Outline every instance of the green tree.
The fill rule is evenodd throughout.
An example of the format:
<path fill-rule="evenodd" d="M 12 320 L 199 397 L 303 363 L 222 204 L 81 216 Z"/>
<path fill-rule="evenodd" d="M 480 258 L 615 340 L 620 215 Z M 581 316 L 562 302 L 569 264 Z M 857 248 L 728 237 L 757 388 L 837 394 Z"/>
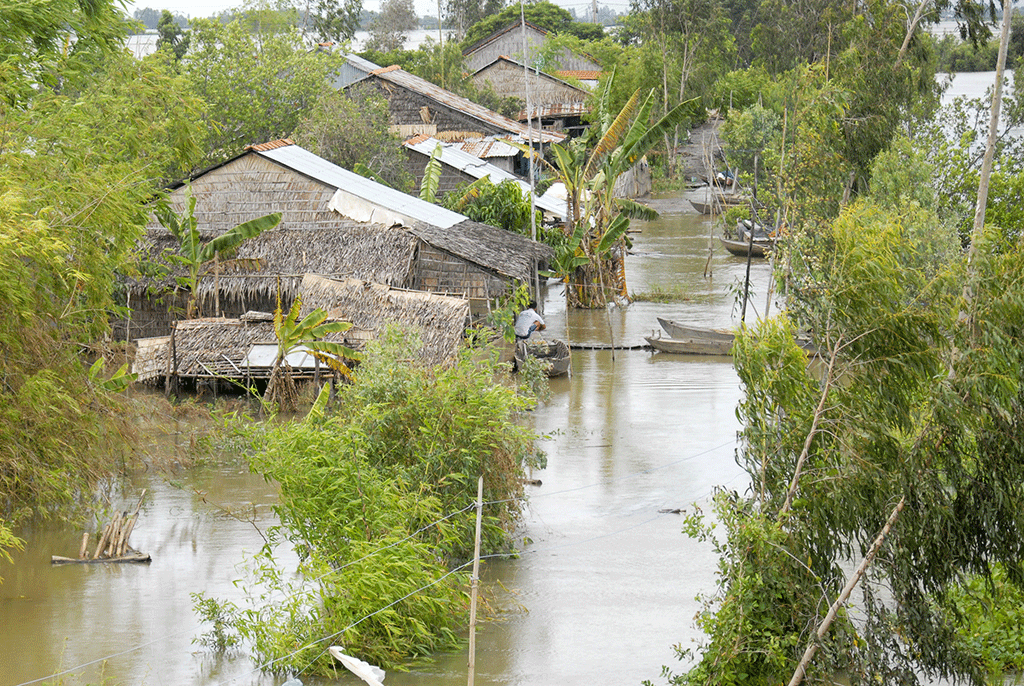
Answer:
<path fill-rule="evenodd" d="M 171 51 L 176 60 L 180 60 L 188 50 L 189 38 L 169 10 L 163 10 L 158 25 L 158 32 L 157 49 L 167 48 Z"/>
<path fill-rule="evenodd" d="M 468 616 L 467 591 L 473 551 L 477 478 L 484 476 L 483 553 L 507 552 L 520 510 L 524 467 L 532 463 L 534 435 L 516 422 L 533 401 L 512 387 L 495 381 L 503 368 L 468 351 L 452 365 L 430 368 L 411 362 L 420 343 L 414 333 L 390 329 L 368 348 L 350 383 L 339 388 L 336 409 L 321 416 L 314 412 L 304 421 L 251 426 L 246 430 L 253 441 L 253 469 L 280 484 L 281 498 L 276 510 L 283 527 L 273 533 L 274 542 L 288 540 L 302 555 L 298 570 L 281 569 L 270 547 L 252 561 L 250 593 L 242 609 L 222 602 L 212 614 L 252 641 L 256 660 L 277 672 L 333 673 L 323 640 L 343 645 L 373 663 L 389 667 L 407 659 L 456 647 Z"/>
<path fill-rule="evenodd" d="M 327 86 L 329 76 L 339 67 L 340 54 L 308 49 L 297 29 L 276 25 L 272 33 L 252 32 L 261 25 L 243 17 L 225 25 L 215 20 L 199 19 L 192 23 L 190 50 L 181 61 L 182 71 L 196 92 L 207 104 L 203 123 L 210 132 L 206 162 L 211 163 L 227 159 L 241 152 L 244 147 L 288 136 L 316 103 Z"/>
<path fill-rule="evenodd" d="M 198 103 L 162 57 L 139 61 L 114 48 L 122 27 L 121 16 L 106 4 L 44 3 L 0 7 L 1 50 L 21 41 L 20 54 L 2 61 L 0 120 L 0 292 L 0 375 L 5 380 L 0 392 L 0 493 L 0 547 L 10 543 L 10 526 L 30 516 L 70 516 L 89 499 L 94 485 L 132 458 L 123 441 L 117 408 L 101 375 L 88 373 L 92 364 L 82 354 L 100 357 L 107 351 L 102 341 L 109 333 L 108 314 L 122 311 L 115 297 L 118 274 L 133 267 L 136 244 L 147 221 L 146 207 L 168 176 L 191 168 L 198 158 Z M 68 30 L 79 30 L 82 44 L 65 51 L 56 46 Z"/>
<path fill-rule="evenodd" d="M 655 102 L 653 90 L 642 101 L 638 90 L 616 115 L 609 108 L 611 88 L 606 85 L 597 109 L 596 120 L 588 130 L 587 136 L 575 139 L 565 145 L 551 144 L 550 151 L 553 161 L 545 164 L 565 187 L 568 213 L 565 224 L 566 241 L 556 259 L 557 275 L 567 282 L 567 301 L 570 307 L 598 308 L 606 305 L 610 297 L 627 297 L 624 266 L 626 235 L 630 218 L 654 218 L 658 214 L 631 200 L 615 197 L 616 180 L 659 143 L 667 133 L 692 115 L 694 103 L 690 101 L 678 105 L 651 125 L 650 120 Z"/>
<path fill-rule="evenodd" d="M 400 137 L 390 129 L 390 115 L 387 100 L 375 90 L 357 84 L 343 92 L 327 90 L 291 135 L 295 142 L 318 155 L 346 169 L 354 170 L 361 165 L 370 170 L 376 178 L 399 190 L 410 191 L 414 181 L 406 168 Z"/>
<path fill-rule="evenodd" d="M 321 309 L 316 309 L 300 320 L 301 299 L 297 296 L 288 313 L 283 313 L 280 304 L 274 314 L 274 329 L 278 342 L 278 349 L 263 400 L 266 404 L 276 405 L 283 411 L 294 411 L 297 407 L 297 393 L 287 360 L 287 356 L 301 347 L 311 351 L 316 358 L 344 377 L 351 378 L 349 362 L 361 359 L 360 355 L 353 350 L 341 344 L 322 340 L 324 336 L 349 330 L 353 324 L 346 322 L 327 322 L 327 313 Z"/>
<path fill-rule="evenodd" d="M 384 0 L 379 13 L 370 26 L 370 36 L 365 49 L 385 52 L 402 48 L 408 32 L 418 27 L 418 21 L 412 0 Z"/>
<path fill-rule="evenodd" d="M 767 323 L 739 337 L 733 352 L 745 394 L 739 412 L 743 424 L 741 461 L 753 482 L 749 496 L 721 496 L 717 512 L 725 527 L 719 592 L 699 619 L 710 638 L 695 669 L 671 680 L 690 684 L 791 681 L 827 679 L 839 670 L 864 683 L 911 683 L 921 674 L 982 684 L 986 676 L 970 647 L 956 638 L 965 620 L 954 608 L 967 575 L 988 576 L 1004 564 L 1010 579 L 1024 579 L 1019 541 L 1024 525 L 1024 451 L 1020 448 L 1024 390 L 1024 276 L 1019 243 L 1004 247 L 989 230 L 979 248 L 970 301 L 963 297 L 967 266 L 954 231 L 937 220 L 932 197 L 911 186 L 930 174 L 917 155 L 902 174 L 903 149 L 877 159 L 878 196 L 850 203 L 835 220 L 795 234 L 784 251 L 785 270 L 779 272 L 791 319 Z M 822 361 L 814 372 L 793 342 L 794 330 L 812 331 Z M 855 586 L 860 596 L 857 621 L 846 611 L 847 595 Z M 845 570 L 850 560 L 863 562 L 856 576 Z"/>
<path fill-rule="evenodd" d="M 522 12 L 526 21 L 553 33 L 574 35 L 582 39 L 593 40 L 599 39 L 604 35 L 603 30 L 599 25 L 576 22 L 570 12 L 546 0 L 541 0 L 523 5 Z M 468 24 L 462 43 L 462 48 L 467 48 L 511 23 L 519 21 L 521 14 L 520 4 L 515 4 L 501 9 L 500 5 L 476 18 Z"/>
<path fill-rule="evenodd" d="M 155 213 L 159 221 L 178 241 L 177 251 L 168 251 L 165 255 L 168 261 L 187 270 L 187 274 L 178 279 L 178 285 L 188 290 L 189 298 L 186 315 L 189 319 L 199 316 L 198 296 L 200 280 L 212 262 L 216 271 L 221 258 L 232 254 L 241 243 L 277 226 L 281 219 L 281 213 L 273 213 L 240 224 L 203 244 L 194 213 L 196 202 L 189 189 L 184 210 L 179 214 L 174 211 L 167 202 L 157 202 Z"/>

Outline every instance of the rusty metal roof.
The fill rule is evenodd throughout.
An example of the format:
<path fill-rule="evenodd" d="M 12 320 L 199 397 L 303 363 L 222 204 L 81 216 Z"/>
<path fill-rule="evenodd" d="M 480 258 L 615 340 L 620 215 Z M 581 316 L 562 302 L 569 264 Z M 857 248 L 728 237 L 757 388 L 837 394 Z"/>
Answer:
<path fill-rule="evenodd" d="M 557 70 L 553 73 L 560 78 L 572 78 L 581 81 L 597 81 L 603 73 L 603 71 L 597 70 Z"/>
<path fill-rule="evenodd" d="M 562 103 L 552 103 L 532 106 L 529 119 L 538 119 L 572 116 L 580 116 L 590 111 L 589 105 L 584 102 L 566 102 Z M 518 113 L 517 118 L 522 121 L 527 119 L 527 111 L 524 109 Z"/>
<path fill-rule="evenodd" d="M 513 181 L 519 186 L 525 197 L 529 197 L 530 187 L 528 183 L 515 175 L 499 168 L 474 155 L 467 152 L 457 144 L 441 142 L 428 136 L 418 135 L 404 142 L 406 147 L 428 157 L 432 156 L 437 146 L 441 145 L 440 162 L 477 179 L 488 177 L 492 183 L 499 184 L 505 181 Z M 567 215 L 566 204 L 564 200 L 560 202 L 556 199 L 534 196 L 534 205 L 553 217 L 564 219 Z"/>
<path fill-rule="evenodd" d="M 492 137 L 483 137 L 485 138 L 470 139 L 454 143 L 459 147 L 466 152 L 482 159 L 505 157 L 514 157 L 522 151 L 518 148 L 501 139 L 496 139 Z"/>
<path fill-rule="evenodd" d="M 559 142 L 565 139 L 565 134 L 555 132 L 531 130 L 524 124 L 507 118 L 489 109 L 444 89 L 428 81 L 403 70 L 395 64 L 382 69 L 374 70 L 370 74 L 384 81 L 417 93 L 470 117 L 513 134 L 527 138 L 531 137 L 545 143 Z"/>

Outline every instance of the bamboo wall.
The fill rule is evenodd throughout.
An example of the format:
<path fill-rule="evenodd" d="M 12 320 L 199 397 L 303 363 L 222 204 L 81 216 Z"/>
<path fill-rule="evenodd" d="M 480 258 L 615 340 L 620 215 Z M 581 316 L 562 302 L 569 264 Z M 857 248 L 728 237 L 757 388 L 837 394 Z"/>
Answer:
<path fill-rule="evenodd" d="M 465 64 L 471 74 L 490 64 L 500 56 L 505 56 L 522 63 L 531 63 L 548 39 L 547 35 L 528 26 L 525 33 L 527 46 L 525 53 L 529 58 L 524 60 L 523 33 L 521 24 L 482 45 L 475 51 L 465 56 Z M 573 53 L 567 49 L 563 49 L 552 68 L 558 70 L 584 70 L 593 71 L 600 70 L 601 66 L 590 59 Z"/>
<path fill-rule="evenodd" d="M 411 289 L 458 295 L 466 298 L 483 299 L 493 297 L 505 291 L 506 285 L 505 281 L 486 272 L 465 261 L 425 243 L 421 243 L 418 248 L 416 263 L 409 286 Z"/>
<path fill-rule="evenodd" d="M 383 95 L 388 99 L 392 125 L 417 130 L 424 124 L 434 125 L 434 132 L 451 131 L 461 131 L 484 135 L 507 135 L 508 131 L 500 127 L 464 114 L 457 109 L 440 102 L 391 83 L 383 83 L 378 78 L 375 82 Z"/>
<path fill-rule="evenodd" d="M 525 90 L 526 75 L 522 66 L 501 59 L 471 76 L 471 80 L 479 89 L 488 86 L 497 94 L 506 97 L 515 97 L 525 101 Z M 587 101 L 587 93 L 564 82 L 541 73 L 530 72 L 529 79 L 531 105 L 538 106 L 550 104 Z"/>

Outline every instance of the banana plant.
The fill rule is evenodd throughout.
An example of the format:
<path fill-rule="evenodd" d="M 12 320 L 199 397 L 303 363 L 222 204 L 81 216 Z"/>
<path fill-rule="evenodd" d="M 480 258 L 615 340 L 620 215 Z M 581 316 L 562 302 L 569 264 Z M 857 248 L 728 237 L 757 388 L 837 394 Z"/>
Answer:
<path fill-rule="evenodd" d="M 615 197 L 614 188 L 618 178 L 632 167 L 662 139 L 663 134 L 691 116 L 696 100 L 681 103 L 652 125 L 649 121 L 655 102 L 653 89 L 643 98 L 640 90 L 635 91 L 618 113 L 612 116 L 609 106 L 614 77 L 614 73 L 599 98 L 597 120 L 586 140 L 575 140 L 566 145 L 553 144 L 550 148 L 553 162 L 544 162 L 566 189 L 568 215 L 565 229 L 570 237 L 553 264 L 569 287 L 567 291 L 570 307 L 604 307 L 609 291 L 626 297 L 625 276 L 621 263 L 628 243 L 627 232 L 632 218 L 652 220 L 658 216 L 656 212 L 632 200 Z"/>
<path fill-rule="evenodd" d="M 197 299 L 199 282 L 205 267 L 210 263 L 230 254 L 243 242 L 277 226 L 281 220 L 281 213 L 273 213 L 243 223 L 236 226 L 206 243 L 202 242 L 195 213 L 196 199 L 189 188 L 186 193 L 186 207 L 182 213 L 176 213 L 165 199 L 158 202 L 154 211 L 159 222 L 174 236 L 178 243 L 177 251 L 164 251 L 168 261 L 187 270 L 187 275 L 177 278 L 178 286 L 186 289 L 190 292 L 186 316 L 191 319 L 198 315 Z"/>
<path fill-rule="evenodd" d="M 442 168 L 440 157 L 442 153 L 442 145 L 438 143 L 432 153 L 425 168 L 424 175 L 419 194 L 420 199 L 431 203 L 435 203 L 439 186 Z"/>
<path fill-rule="evenodd" d="M 321 340 L 326 334 L 348 331 L 353 325 L 348 322 L 326 322 L 327 314 L 323 309 L 316 309 L 300 320 L 301 297 L 297 297 L 287 314 L 283 314 L 279 303 L 274 315 L 274 331 L 279 345 L 264 398 L 267 404 L 277 403 L 282 409 L 294 409 L 296 398 L 294 385 L 286 359 L 289 354 L 301 347 L 310 351 L 314 357 L 346 378 L 351 378 L 351 363 L 361 359 L 360 353 L 340 343 Z"/>

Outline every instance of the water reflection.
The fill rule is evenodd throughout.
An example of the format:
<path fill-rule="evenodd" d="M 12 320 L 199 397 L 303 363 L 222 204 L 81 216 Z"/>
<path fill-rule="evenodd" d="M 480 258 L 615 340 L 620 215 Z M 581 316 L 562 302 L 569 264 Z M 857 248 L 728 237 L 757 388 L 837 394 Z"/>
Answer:
<path fill-rule="evenodd" d="M 532 686 L 657 682 L 662 665 L 675 665 L 672 644 L 690 645 L 698 636 L 693 624 L 697 593 L 711 591 L 716 560 L 709 547 L 682 536 L 682 516 L 661 510 L 707 508 L 707 497 L 717 484 L 743 490 L 746 479 L 734 461 L 739 382 L 729 359 L 652 354 L 648 351 L 576 349 L 571 378 L 552 380 L 552 400 L 531 413 L 530 422 L 546 437 L 547 469 L 536 471 L 523 527 L 524 547 L 520 558 L 488 560 L 482 570 L 501 620 L 484 625 L 477 640 L 477 684 Z M 150 498 L 131 542 L 154 558 L 150 565 L 49 567 L 49 555 L 77 551 L 79 530 L 28 531 L 29 549 L 0 570 L 6 580 L 0 589 L 0 686 L 39 679 L 56 671 L 111 656 L 105 663 L 91 665 L 64 683 L 97 683 L 105 676 L 124 684 L 280 684 L 285 678 L 259 676 L 246 656 L 218 657 L 191 642 L 200 630 L 189 594 L 200 590 L 227 599 L 240 598 L 238 563 L 264 544 L 257 528 L 273 524 L 274 487 L 231 462 L 182 474 L 183 488 L 143 475 L 136 486 L 150 488 Z M 734 290 L 742 283 L 747 264 L 715 245 L 708 264 L 709 222 L 696 215 L 681 215 L 643 224 L 626 267 L 631 292 L 679 287 L 689 294 L 687 302 L 668 304 L 642 302 L 601 312 L 566 311 L 558 283 L 547 283 L 544 304 L 549 335 L 587 346 L 640 346 L 661 316 L 716 327 L 739 324 Z M 466 682 L 467 654 L 462 651 L 387 677 L 388 686 L 436 686 Z M 755 262 L 749 321 L 766 311 L 768 265 Z M 225 511 L 252 513 L 252 522 L 226 516 Z M 167 440 L 186 441 L 187 427 Z M 354 678 L 340 673 L 338 683 L 355 684 Z"/>

